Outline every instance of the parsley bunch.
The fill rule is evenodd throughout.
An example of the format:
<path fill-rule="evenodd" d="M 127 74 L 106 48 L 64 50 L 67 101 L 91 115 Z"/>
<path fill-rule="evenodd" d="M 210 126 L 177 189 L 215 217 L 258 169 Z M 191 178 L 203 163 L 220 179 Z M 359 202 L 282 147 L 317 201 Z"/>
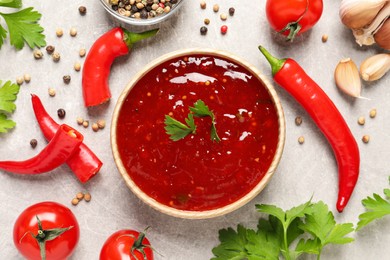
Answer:
<path fill-rule="evenodd" d="M 16 108 L 16 104 L 15 106 L 14 102 L 16 99 L 20 89 L 19 85 L 11 83 L 11 81 L 8 81 L 3 84 L 0 80 L 0 133 L 6 133 L 8 129 L 12 129 L 16 124 L 14 121 L 7 119 L 7 113 L 12 113 Z"/>
<path fill-rule="evenodd" d="M 354 231 L 353 223 L 337 224 L 332 213 L 326 204 L 321 201 L 316 203 L 309 201 L 303 204 L 285 211 L 278 207 L 271 205 L 255 205 L 258 211 L 269 215 L 268 219 L 264 218 L 260 218 L 258 223 L 257 230 L 248 229 L 239 224 L 236 231 L 231 228 L 220 230 L 219 237 L 221 244 L 213 249 L 212 251 L 215 256 L 212 260 L 267 259 L 279 259 L 280 255 L 287 259 L 296 259 L 303 254 L 313 254 L 318 255 L 318 260 L 324 247 L 330 244 L 346 244 L 355 240 L 347 235 Z"/>
<path fill-rule="evenodd" d="M 0 50 L 4 42 L 7 37 L 7 31 L 9 34 L 10 40 L 10 44 L 19 50 L 23 48 L 26 42 L 31 49 L 35 47 L 42 47 L 46 45 L 45 38 L 43 34 L 43 29 L 38 23 L 41 17 L 41 13 L 34 11 L 32 7 L 29 7 L 16 12 L 10 13 L 6 13 L 0 12 L 0 15 L 4 20 L 8 28 L 8 31 L 0 24 Z M 0 0 L 0 7 L 15 8 L 22 8 L 22 0 Z"/>

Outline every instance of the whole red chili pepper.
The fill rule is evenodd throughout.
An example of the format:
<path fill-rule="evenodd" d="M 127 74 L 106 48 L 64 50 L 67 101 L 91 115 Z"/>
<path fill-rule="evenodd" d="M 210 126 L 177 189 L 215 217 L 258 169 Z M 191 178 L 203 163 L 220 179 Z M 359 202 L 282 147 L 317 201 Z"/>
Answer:
<path fill-rule="evenodd" d="M 336 206 L 338 211 L 342 212 L 348 202 L 357 182 L 359 174 L 360 157 L 357 143 L 343 117 L 329 97 L 325 93 L 305 72 L 293 59 L 278 59 L 270 55 L 268 51 L 259 45 L 260 50 L 267 59 L 271 65 L 274 79 L 278 84 L 286 90 L 302 105 L 312 118 L 330 143 L 335 154 L 338 165 L 339 177 L 339 187 L 338 200 Z"/>
<path fill-rule="evenodd" d="M 64 163 L 75 151 L 80 145 L 83 141 L 83 136 L 73 128 L 67 125 L 63 124 L 58 129 L 55 135 L 44 149 L 37 155 L 30 159 L 23 161 L 0 161 L 0 169 L 8 171 L 13 173 L 26 174 L 38 174 L 50 171 L 58 167 Z"/>
<path fill-rule="evenodd" d="M 104 34 L 99 38 L 96 41 L 92 46 L 87 56 L 83 67 L 82 76 L 82 87 L 85 106 L 89 107 L 99 105 L 107 101 L 111 98 L 111 95 L 108 83 L 111 65 L 116 57 L 128 54 L 131 49 L 133 44 L 141 40 L 155 35 L 159 31 L 157 29 L 140 33 L 132 33 L 120 27 L 117 27 Z"/>
<path fill-rule="evenodd" d="M 84 183 L 86 182 L 98 173 L 103 164 L 99 159 L 88 147 L 88 146 L 82 143 L 72 156 L 66 161 L 67 164 L 81 182 Z M 54 121 L 47 112 L 38 96 L 31 94 L 34 113 L 44 136 L 49 142 L 52 139 L 60 125 Z"/>

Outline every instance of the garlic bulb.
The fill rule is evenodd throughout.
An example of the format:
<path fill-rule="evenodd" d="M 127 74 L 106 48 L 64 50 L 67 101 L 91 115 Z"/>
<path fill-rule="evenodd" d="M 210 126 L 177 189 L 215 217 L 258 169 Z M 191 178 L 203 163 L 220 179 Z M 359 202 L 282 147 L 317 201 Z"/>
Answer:
<path fill-rule="evenodd" d="M 335 82 L 338 88 L 345 93 L 353 97 L 360 97 L 361 89 L 361 82 L 358 70 L 356 65 L 349 57 L 340 61 L 336 67 L 334 74 Z"/>
<path fill-rule="evenodd" d="M 339 13 L 341 20 L 348 28 L 355 29 L 363 28 L 365 26 L 371 23 L 382 8 L 388 1 L 384 0 L 345 0 L 341 2 Z"/>
<path fill-rule="evenodd" d="M 376 41 L 376 34 L 390 17 L 390 0 L 343 0 L 341 3 L 339 13 L 341 19 L 344 24 L 352 30 L 357 43 L 361 46 L 364 45 L 373 45 Z M 381 38 L 387 39 L 389 33 L 388 29 L 381 32 Z M 379 46 L 390 50 L 390 43 L 386 42 Z"/>
<path fill-rule="evenodd" d="M 390 19 L 387 19 L 383 25 L 379 29 L 375 34 L 374 37 L 376 43 L 381 47 L 385 49 L 390 50 Z"/>
<path fill-rule="evenodd" d="M 360 73 L 364 81 L 372 81 L 376 80 L 380 78 L 384 75 L 390 70 L 390 53 L 384 53 L 382 54 L 378 54 L 370 57 L 363 61 L 360 67 Z"/>

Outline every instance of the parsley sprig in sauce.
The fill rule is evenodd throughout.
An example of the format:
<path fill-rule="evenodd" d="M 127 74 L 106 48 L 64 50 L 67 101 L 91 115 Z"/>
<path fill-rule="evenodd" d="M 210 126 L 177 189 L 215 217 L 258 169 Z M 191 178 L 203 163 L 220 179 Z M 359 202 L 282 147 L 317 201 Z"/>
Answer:
<path fill-rule="evenodd" d="M 211 117 L 212 123 L 210 134 L 211 136 L 211 140 L 219 143 L 220 139 L 217 133 L 216 126 L 215 115 L 201 99 L 195 102 L 193 107 L 189 107 L 190 112 L 185 120 L 186 124 L 183 123 L 175 119 L 168 115 L 165 116 L 165 129 L 167 134 L 170 135 L 170 140 L 177 141 L 185 137 L 190 134 L 196 134 L 196 126 L 194 121 L 194 117 L 207 117 L 207 116 Z"/>

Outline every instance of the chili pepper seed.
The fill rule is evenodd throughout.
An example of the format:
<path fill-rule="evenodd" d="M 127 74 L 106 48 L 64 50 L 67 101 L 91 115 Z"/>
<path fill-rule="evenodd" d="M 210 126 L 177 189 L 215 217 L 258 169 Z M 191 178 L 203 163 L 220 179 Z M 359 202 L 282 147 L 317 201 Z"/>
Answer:
<path fill-rule="evenodd" d="M 361 115 L 358 119 L 358 124 L 360 125 L 364 125 L 365 123 L 365 118 L 362 116 Z"/>
<path fill-rule="evenodd" d="M 81 6 L 78 8 L 80 15 L 85 15 L 87 11 L 87 8 L 85 6 Z"/>
<path fill-rule="evenodd" d="M 26 83 L 29 83 L 31 80 L 31 75 L 26 73 L 27 74 L 24 74 L 23 78 Z"/>
<path fill-rule="evenodd" d="M 377 111 L 375 108 L 369 111 L 371 112 L 369 113 L 370 117 L 371 118 L 375 118 L 377 113 Z"/>
<path fill-rule="evenodd" d="M 57 114 L 60 119 L 63 119 L 65 117 L 66 113 L 67 112 L 63 109 L 61 108 L 57 110 Z"/>
<path fill-rule="evenodd" d="M 363 143 L 368 143 L 370 140 L 370 136 L 368 135 L 364 135 L 362 138 Z"/>
<path fill-rule="evenodd" d="M 56 92 L 54 88 L 49 88 L 48 91 L 49 96 L 54 97 L 56 94 Z"/>
<path fill-rule="evenodd" d="M 61 28 L 57 28 L 56 31 L 56 36 L 58 37 L 62 37 L 63 35 L 63 30 Z"/>
<path fill-rule="evenodd" d="M 200 28 L 200 34 L 202 35 L 206 35 L 208 30 L 207 27 L 203 26 Z"/>
<path fill-rule="evenodd" d="M 33 51 L 33 55 L 36 60 L 37 58 L 37 60 L 42 58 L 43 56 L 43 55 L 42 51 L 41 51 L 37 49 Z"/>
<path fill-rule="evenodd" d="M 36 148 L 36 147 L 38 143 L 36 139 L 31 139 L 30 142 L 30 144 L 33 149 Z"/>
<path fill-rule="evenodd" d="M 235 8 L 231 7 L 229 9 L 229 15 L 232 16 L 233 16 L 235 12 Z"/>
<path fill-rule="evenodd" d="M 73 206 L 74 204 L 74 206 L 78 205 L 79 201 L 77 198 L 73 198 L 71 202 Z"/>
<path fill-rule="evenodd" d="M 55 47 L 51 45 L 50 45 L 46 47 L 46 52 L 50 55 L 55 51 Z"/>
<path fill-rule="evenodd" d="M 91 200 L 91 194 L 87 192 L 87 193 L 84 194 L 84 199 L 86 202 L 90 202 Z"/>
<path fill-rule="evenodd" d="M 69 75 L 64 75 L 63 77 L 63 81 L 65 84 L 69 84 L 71 80 L 71 76 Z"/>
<path fill-rule="evenodd" d="M 302 117 L 298 116 L 295 118 L 295 124 L 298 126 L 300 126 L 302 123 L 303 122 Z"/>
<path fill-rule="evenodd" d="M 223 34 L 223 35 L 227 33 L 228 27 L 225 25 L 221 26 L 221 30 L 220 28 L 221 34 Z"/>
<path fill-rule="evenodd" d="M 298 139 L 298 143 L 301 144 L 305 143 L 303 142 L 305 141 L 303 136 L 300 136 Z"/>

